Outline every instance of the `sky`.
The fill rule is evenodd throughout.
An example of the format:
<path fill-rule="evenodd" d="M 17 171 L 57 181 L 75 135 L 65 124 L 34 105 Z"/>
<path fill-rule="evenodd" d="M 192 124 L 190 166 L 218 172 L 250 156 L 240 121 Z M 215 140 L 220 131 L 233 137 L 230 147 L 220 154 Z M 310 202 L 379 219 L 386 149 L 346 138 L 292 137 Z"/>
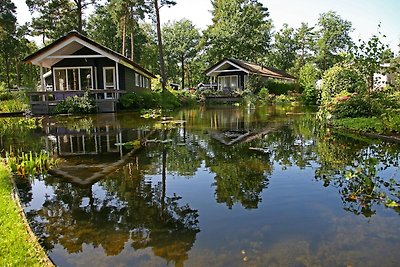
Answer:
<path fill-rule="evenodd" d="M 291 27 L 298 28 L 302 22 L 307 22 L 311 26 L 317 23 L 319 15 L 331 10 L 337 12 L 342 18 L 352 22 L 354 30 L 351 36 L 355 41 L 359 39 L 367 40 L 374 34 L 378 33 L 378 24 L 381 23 L 381 32 L 387 36 L 385 42 L 397 53 L 399 53 L 400 35 L 400 0 L 298 0 L 260 0 L 269 10 L 270 16 L 275 27 L 274 30 L 278 31 L 285 22 Z M 163 7 L 160 12 L 162 23 L 186 18 L 190 20 L 200 29 L 204 30 L 211 22 L 212 17 L 210 11 L 212 7 L 210 0 L 177 0 L 177 5 L 173 7 Z M 25 3 L 25 0 L 13 0 L 17 7 L 17 13 L 18 23 L 22 23 L 30 21 L 31 16 Z"/>

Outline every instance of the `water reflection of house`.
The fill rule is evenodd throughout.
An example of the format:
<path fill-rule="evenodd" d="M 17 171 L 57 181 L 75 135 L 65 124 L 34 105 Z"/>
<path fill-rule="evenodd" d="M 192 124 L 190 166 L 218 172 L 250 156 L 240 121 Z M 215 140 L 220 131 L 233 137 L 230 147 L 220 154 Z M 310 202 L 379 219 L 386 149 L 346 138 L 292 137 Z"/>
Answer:
<path fill-rule="evenodd" d="M 85 91 L 89 91 L 90 95 L 95 99 L 98 112 L 114 112 L 116 108 L 116 103 L 120 94 L 131 91 L 137 92 L 151 89 L 151 79 L 156 77 L 154 75 L 139 65 L 124 56 L 113 51 L 74 31 L 73 31 L 24 59 L 24 61 L 40 67 L 41 80 L 39 91 L 30 94 L 31 109 L 34 114 L 44 114 L 51 113 L 55 106 L 61 101 L 70 96 L 82 96 Z M 51 69 L 44 75 L 44 68 Z"/>
<path fill-rule="evenodd" d="M 81 120 L 89 120 L 91 117 L 80 119 L 71 120 L 71 122 L 58 124 L 50 120 L 44 120 L 44 129 L 46 136 L 46 148 L 62 159 L 59 168 L 52 171 L 52 173 L 80 185 L 89 185 L 105 177 L 130 162 L 135 152 L 135 148 L 126 148 L 120 144 L 127 142 L 144 138 L 149 135 L 152 131 L 140 129 L 130 129 L 122 128 L 114 113 L 108 113 L 99 115 L 89 122 Z M 80 124 L 85 124 L 86 128 L 82 129 Z"/>

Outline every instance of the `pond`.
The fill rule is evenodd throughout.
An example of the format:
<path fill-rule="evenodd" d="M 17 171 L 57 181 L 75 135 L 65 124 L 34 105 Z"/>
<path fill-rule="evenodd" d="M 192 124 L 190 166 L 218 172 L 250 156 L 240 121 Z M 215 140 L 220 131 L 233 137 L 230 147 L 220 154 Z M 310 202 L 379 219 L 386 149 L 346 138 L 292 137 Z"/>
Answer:
<path fill-rule="evenodd" d="M 26 212 L 32 227 L 55 264 L 59 266 L 319 266 L 397 266 L 400 261 L 400 209 L 393 204 L 399 203 L 399 171 L 400 145 L 322 128 L 315 119 L 315 114 L 296 107 L 265 107 L 249 110 L 238 107 L 203 107 L 166 114 L 169 118 L 144 118 L 136 113 L 102 114 L 79 117 L 63 116 L 43 119 L 41 128 L 30 127 L 21 131 L 3 132 L 0 141 L 5 151 L 11 145 L 24 149 L 39 150 L 45 149 L 60 160 L 60 168 L 49 174 L 35 177 L 30 180 L 18 179 L 18 185 Z"/>

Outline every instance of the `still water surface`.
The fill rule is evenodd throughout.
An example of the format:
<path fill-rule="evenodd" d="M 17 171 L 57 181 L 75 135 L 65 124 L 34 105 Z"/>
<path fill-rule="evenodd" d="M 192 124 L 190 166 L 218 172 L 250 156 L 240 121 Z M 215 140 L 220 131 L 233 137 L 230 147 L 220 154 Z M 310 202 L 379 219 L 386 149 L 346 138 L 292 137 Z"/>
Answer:
<path fill-rule="evenodd" d="M 259 108 L 255 110 L 227 107 L 185 110 L 170 114 L 174 122 L 162 124 L 160 118 L 146 119 L 135 113 L 101 114 L 93 116 L 44 118 L 42 129 L 33 131 L 21 139 L 4 136 L 2 146 L 13 143 L 38 149 L 46 149 L 60 159 L 60 169 L 54 174 L 35 178 L 31 183 L 18 181 L 28 218 L 52 260 L 59 266 L 359 266 L 397 266 L 400 262 L 400 209 L 385 207 L 386 198 L 399 201 L 399 164 L 400 148 L 398 144 L 320 129 L 312 113 L 299 114 L 300 110 L 293 108 Z M 136 140 L 147 145 L 139 149 L 124 146 L 120 144 Z"/>

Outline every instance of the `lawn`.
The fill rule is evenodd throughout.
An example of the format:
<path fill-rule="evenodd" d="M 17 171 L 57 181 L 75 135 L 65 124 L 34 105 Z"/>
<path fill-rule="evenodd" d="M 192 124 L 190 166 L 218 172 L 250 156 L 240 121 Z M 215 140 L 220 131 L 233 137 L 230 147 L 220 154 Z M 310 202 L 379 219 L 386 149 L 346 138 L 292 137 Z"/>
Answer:
<path fill-rule="evenodd" d="M 28 233 L 19 209 L 15 201 L 11 196 L 12 186 L 9 178 L 11 174 L 8 168 L 0 161 L 0 232 L 1 236 L 0 241 L 0 266 L 50 266 L 45 260 L 45 255 L 42 249 Z"/>

